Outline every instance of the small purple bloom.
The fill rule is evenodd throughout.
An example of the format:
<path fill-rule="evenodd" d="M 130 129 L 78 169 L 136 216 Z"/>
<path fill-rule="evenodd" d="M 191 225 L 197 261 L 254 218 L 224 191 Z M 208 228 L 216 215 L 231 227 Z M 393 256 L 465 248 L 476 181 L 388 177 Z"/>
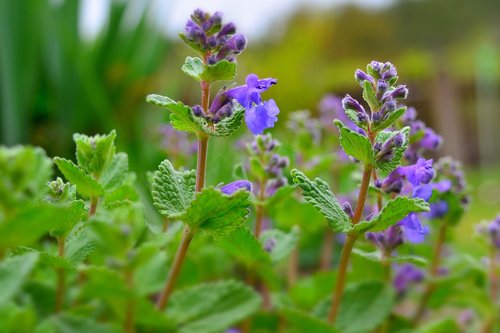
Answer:
<path fill-rule="evenodd" d="M 400 85 L 393 89 L 388 91 L 383 95 L 382 100 L 397 99 L 406 99 L 408 94 L 408 90 L 405 85 Z"/>
<path fill-rule="evenodd" d="M 223 186 L 219 188 L 221 192 L 227 195 L 230 195 L 241 189 L 243 189 L 249 192 L 251 192 L 252 188 L 252 183 L 247 180 L 239 180 L 232 182 Z"/>
<path fill-rule="evenodd" d="M 412 185 L 427 184 L 431 181 L 435 174 L 435 172 L 432 166 L 433 161 L 432 159 L 428 160 L 422 159 L 424 158 L 419 158 L 416 164 L 408 166 L 399 167 L 401 173 L 402 173 L 406 176 L 408 180 Z"/>
<path fill-rule="evenodd" d="M 397 294 L 401 296 L 406 293 L 410 284 L 418 283 L 422 281 L 424 277 L 424 272 L 413 265 L 409 264 L 405 264 L 400 266 L 396 266 L 396 271 L 395 276 L 393 281 L 393 285 L 396 290 Z"/>
<path fill-rule="evenodd" d="M 413 190 L 412 198 L 420 198 L 426 201 L 428 201 L 432 195 L 432 186 L 427 184 L 424 185 L 416 186 Z"/>
<path fill-rule="evenodd" d="M 368 81 L 372 83 L 373 85 L 374 81 L 373 77 L 372 77 L 363 71 L 359 69 L 358 68 L 355 72 L 355 77 L 356 81 L 360 84 L 361 87 L 363 87 L 364 81 Z"/>
<path fill-rule="evenodd" d="M 422 225 L 421 221 L 416 213 L 411 213 L 397 224 L 401 225 L 403 228 L 403 233 L 405 237 L 409 242 L 414 243 L 420 243 L 424 241 L 425 237 L 429 232 L 429 227 Z"/>
<path fill-rule="evenodd" d="M 364 108 L 358 101 L 347 94 L 342 100 L 342 104 L 344 109 L 346 110 L 350 109 L 355 111 L 358 113 L 365 114 L 366 116 L 366 112 Z"/>
<path fill-rule="evenodd" d="M 248 109 L 245 114 L 245 121 L 247 126 L 254 135 L 262 134 L 265 129 L 274 127 L 274 123 L 278 120 L 277 116 L 279 113 L 279 109 L 273 99 L 271 99 L 266 102 L 252 107 Z"/>
<path fill-rule="evenodd" d="M 435 202 L 430 204 L 430 212 L 426 214 L 430 219 L 439 219 L 444 217 L 447 213 L 449 208 L 448 207 L 448 203 L 447 205 L 446 201 L 441 200 L 437 202 Z"/>
<path fill-rule="evenodd" d="M 441 146 L 442 142 L 442 137 L 438 135 L 430 128 L 425 128 L 423 137 L 420 141 L 419 143 L 422 148 L 429 150 L 435 150 L 439 148 Z"/>

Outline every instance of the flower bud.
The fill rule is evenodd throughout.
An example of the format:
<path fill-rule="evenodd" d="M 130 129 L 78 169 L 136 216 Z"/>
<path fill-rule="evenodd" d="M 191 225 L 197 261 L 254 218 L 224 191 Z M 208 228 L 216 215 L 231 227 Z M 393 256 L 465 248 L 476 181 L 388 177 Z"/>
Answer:
<path fill-rule="evenodd" d="M 246 191 L 251 192 L 252 188 L 252 183 L 247 180 L 237 180 L 221 187 L 219 189 L 221 192 L 227 195 L 231 195 L 237 191 L 242 189 Z"/>
<path fill-rule="evenodd" d="M 342 208 L 347 215 L 352 219 L 354 215 L 353 212 L 352 208 L 349 202 L 344 202 L 342 206 Z"/>

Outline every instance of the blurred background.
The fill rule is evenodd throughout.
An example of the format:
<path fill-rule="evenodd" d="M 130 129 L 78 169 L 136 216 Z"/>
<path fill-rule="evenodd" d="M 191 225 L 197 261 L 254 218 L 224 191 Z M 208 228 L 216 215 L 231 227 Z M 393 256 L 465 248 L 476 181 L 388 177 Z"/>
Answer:
<path fill-rule="evenodd" d="M 322 0 L 259 0 L 249 1 L 135 0 L 125 1 L 103 0 L 0 0 L 0 141 L 4 145 L 29 144 L 42 146 L 50 156 L 71 156 L 74 149 L 71 133 L 78 132 L 89 134 L 109 132 L 113 128 L 117 128 L 119 150 L 129 152 L 131 167 L 144 182 L 146 170 L 154 170 L 163 158 L 161 125 L 166 117 L 160 110 L 145 103 L 145 95 L 158 92 L 189 104 L 198 104 L 200 87 L 180 71 L 185 56 L 193 54 L 176 38 L 190 13 L 197 7 L 211 11 L 219 10 L 249 38 L 248 48 L 239 58 L 239 84 L 249 72 L 278 78 L 280 84 L 265 95 L 276 100 L 281 110 L 281 119 L 273 133 L 282 138 L 288 135 L 285 125 L 287 113 L 305 108 L 317 115 L 319 102 L 326 93 L 359 97 L 360 90 L 352 76 L 356 68 L 363 68 L 370 60 L 390 61 L 398 67 L 401 83 L 407 84 L 410 90 L 408 105 L 416 107 L 422 119 L 445 139 L 439 155 L 449 155 L 462 161 L 467 168 L 473 203 L 466 217 L 468 226 L 483 218 L 492 219 L 500 209 L 500 47 L 500 0 L 360 0 L 356 1 Z M 228 147 L 228 143 L 211 143 Z"/>

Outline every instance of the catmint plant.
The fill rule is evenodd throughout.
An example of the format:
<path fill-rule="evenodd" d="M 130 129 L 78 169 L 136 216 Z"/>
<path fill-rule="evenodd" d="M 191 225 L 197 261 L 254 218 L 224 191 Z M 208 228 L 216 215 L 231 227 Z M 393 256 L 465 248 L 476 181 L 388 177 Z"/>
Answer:
<path fill-rule="evenodd" d="M 168 160 L 163 161 L 154 176 L 152 193 L 155 205 L 163 216 L 172 220 L 180 220 L 185 223 L 182 237 L 166 282 L 157 302 L 157 308 L 162 309 L 166 306 L 192 239 L 198 230 L 203 230 L 210 234 L 215 235 L 226 233 L 237 228 L 243 224 L 248 212 L 250 184 L 243 179 L 217 188 L 205 188 L 205 180 L 208 143 L 209 138 L 229 136 L 239 127 L 243 119 L 251 132 L 255 135 L 260 134 L 266 129 L 274 126 L 279 110 L 274 100 L 263 100 L 261 95 L 278 81 L 273 78 L 260 79 L 256 74 L 246 75 L 246 84 L 230 88 L 224 87 L 217 92 L 211 101 L 211 88 L 214 82 L 234 80 L 236 72 L 236 57 L 246 48 L 246 37 L 237 33 L 234 23 L 223 23 L 220 11 L 212 14 L 196 9 L 185 25 L 185 31 L 179 35 L 184 43 L 197 53 L 200 57 L 187 57 L 182 70 L 201 84 L 201 103 L 189 107 L 164 96 L 149 95 L 146 101 L 165 108 L 171 112 L 170 119 L 171 125 L 177 130 L 195 134 L 198 142 L 196 170 L 176 171 Z"/>
<path fill-rule="evenodd" d="M 350 254 L 357 239 L 368 231 L 382 231 L 397 223 L 411 213 L 428 210 L 428 204 L 422 199 L 418 197 L 397 196 L 383 205 L 381 199 L 378 200 L 378 211 L 372 216 L 363 218 L 364 208 L 372 178 L 377 181 L 379 173 L 387 174 L 393 171 L 400 163 L 408 144 L 409 126 L 399 130 L 390 130 L 391 126 L 405 113 L 406 109 L 400 102 L 407 97 L 408 91 L 404 85 L 396 85 L 398 78 L 396 70 L 393 64 L 373 61 L 367 67 L 367 73 L 357 69 L 355 78 L 363 90 L 363 98 L 369 107 L 366 108 L 349 94 L 341 101 L 346 115 L 357 128 L 350 128 L 337 118 L 334 122 L 340 132 L 339 141 L 345 153 L 358 161 L 363 167 L 362 178 L 354 211 L 351 215 L 346 213 L 330 189 L 326 182 L 318 178 L 311 180 L 298 170 L 292 170 L 292 177 L 302 191 L 305 199 L 316 207 L 325 217 L 329 226 L 335 231 L 346 234 L 339 265 L 336 283 L 327 317 L 329 322 L 335 322 L 343 292 Z"/>

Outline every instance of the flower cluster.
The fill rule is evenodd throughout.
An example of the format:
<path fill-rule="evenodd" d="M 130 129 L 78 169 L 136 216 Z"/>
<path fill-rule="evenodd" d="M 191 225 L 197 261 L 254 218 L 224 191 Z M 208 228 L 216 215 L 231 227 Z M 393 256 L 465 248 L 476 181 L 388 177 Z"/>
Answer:
<path fill-rule="evenodd" d="M 256 136 L 254 140 L 248 146 L 248 150 L 250 154 L 250 173 L 255 184 L 254 191 L 265 198 L 260 198 L 262 199 L 272 197 L 280 187 L 282 187 L 288 184 L 288 180 L 283 174 L 284 169 L 289 165 L 289 159 L 276 153 L 276 151 L 280 144 L 277 140 L 274 140 L 270 134 Z"/>
<path fill-rule="evenodd" d="M 408 289 L 411 284 L 415 284 L 423 281 L 424 277 L 424 273 L 422 270 L 411 264 L 403 264 L 405 265 L 396 266 L 395 275 L 393 281 L 393 285 L 396 291 L 398 296 L 402 296 L 406 293 Z"/>
<path fill-rule="evenodd" d="M 436 134 L 432 128 L 426 127 L 425 123 L 417 118 L 417 111 L 413 108 L 409 108 L 401 119 L 402 126 L 408 126 L 411 128 L 410 135 L 410 143 L 405 153 L 405 158 L 411 163 L 415 163 L 419 158 L 423 157 L 423 154 L 428 151 L 434 151 L 440 148 L 442 144 L 442 137 Z"/>
<path fill-rule="evenodd" d="M 478 231 L 482 234 L 488 236 L 490 242 L 493 247 L 499 249 L 500 251 L 500 215 L 498 215 L 495 219 L 489 222 L 480 224 L 478 228 Z"/>
<path fill-rule="evenodd" d="M 204 57 L 208 64 L 214 64 L 220 61 L 225 60 L 232 62 L 235 61 L 235 56 L 242 52 L 245 48 L 247 42 L 245 37 L 241 34 L 236 34 L 236 26 L 231 22 L 222 25 L 222 15 L 219 11 L 212 15 L 200 9 L 196 9 L 187 22 L 185 26 L 185 32 L 179 36 L 185 41 L 185 43 L 200 53 Z"/>

